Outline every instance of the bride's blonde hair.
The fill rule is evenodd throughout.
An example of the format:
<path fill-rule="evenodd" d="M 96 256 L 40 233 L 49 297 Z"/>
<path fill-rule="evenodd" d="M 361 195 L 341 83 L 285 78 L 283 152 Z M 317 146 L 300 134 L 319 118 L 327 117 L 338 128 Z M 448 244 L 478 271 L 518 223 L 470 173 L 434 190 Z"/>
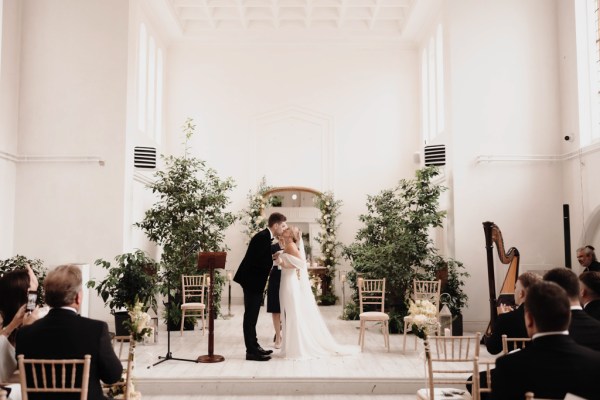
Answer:
<path fill-rule="evenodd" d="M 282 233 L 282 237 L 291 237 L 294 243 L 298 243 L 299 237 L 298 239 L 298 234 L 299 230 L 296 226 L 290 225 L 288 225 L 288 228 Z"/>

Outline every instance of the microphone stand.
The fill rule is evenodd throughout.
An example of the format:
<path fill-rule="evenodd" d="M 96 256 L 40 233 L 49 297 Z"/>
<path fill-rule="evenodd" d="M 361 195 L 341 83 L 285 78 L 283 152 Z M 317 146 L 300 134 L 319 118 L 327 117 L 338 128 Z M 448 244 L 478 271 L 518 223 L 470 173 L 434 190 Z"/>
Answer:
<path fill-rule="evenodd" d="M 171 314 L 171 307 L 172 303 L 171 301 L 170 286 L 171 272 L 168 268 L 165 275 L 167 279 L 167 304 L 166 302 L 167 310 L 167 352 L 165 356 L 158 356 L 159 361 L 147 367 L 148 369 L 169 360 L 185 361 L 197 363 L 199 362 L 195 359 L 186 359 L 173 357 L 170 348 L 170 332 L 169 325 Z M 189 258 L 188 257 L 196 251 L 200 244 L 194 244 L 191 249 L 180 262 L 179 265 Z"/>

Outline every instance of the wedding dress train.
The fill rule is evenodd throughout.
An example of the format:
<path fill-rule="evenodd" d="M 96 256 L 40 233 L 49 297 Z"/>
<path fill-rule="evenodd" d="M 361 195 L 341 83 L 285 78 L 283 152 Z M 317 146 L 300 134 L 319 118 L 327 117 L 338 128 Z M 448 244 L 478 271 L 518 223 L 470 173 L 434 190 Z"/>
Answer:
<path fill-rule="evenodd" d="M 338 344 L 331 334 L 324 321 L 314 297 L 309 281 L 307 268 L 303 250 L 301 245 L 301 258 L 285 253 L 280 256 L 295 268 L 282 268 L 280 288 L 279 292 L 283 327 L 283 339 L 280 355 L 288 359 L 309 359 L 341 355 L 358 354 L 359 346 L 343 345 Z"/>

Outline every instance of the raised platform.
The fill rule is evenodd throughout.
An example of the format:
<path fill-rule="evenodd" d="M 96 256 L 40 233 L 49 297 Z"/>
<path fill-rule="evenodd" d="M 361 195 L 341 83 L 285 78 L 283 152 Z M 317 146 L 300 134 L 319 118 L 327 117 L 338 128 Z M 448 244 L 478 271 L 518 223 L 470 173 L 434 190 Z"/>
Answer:
<path fill-rule="evenodd" d="M 402 354 L 402 335 L 390 335 L 391 352 L 386 351 L 379 326 L 372 326 L 366 334 L 365 350 L 357 355 L 302 361 L 286 360 L 277 356 L 278 350 L 274 350 L 273 359 L 267 362 L 246 361 L 242 330 L 243 306 L 232 306 L 234 317 L 227 320 L 215 320 L 215 354 L 223 355 L 226 361 L 210 364 L 169 360 L 151 368 L 147 368 L 167 353 L 167 332 L 160 331 L 158 344 L 139 345 L 136 350 L 135 385 L 145 395 L 188 395 L 200 393 L 213 396 L 232 395 L 284 395 L 351 394 L 358 395 L 413 394 L 425 385 L 425 367 L 421 342 L 415 351 L 413 335 L 408 336 L 406 354 Z M 173 357 L 195 360 L 198 356 L 207 354 L 208 333 L 203 337 L 199 328 L 194 331 L 171 332 L 171 351 Z M 358 321 L 343 321 L 337 318 L 341 313 L 341 306 L 329 306 L 320 308 L 334 337 L 342 344 L 358 344 Z M 259 342 L 266 349 L 272 348 L 273 330 L 270 314 L 261 309 L 258 325 Z"/>

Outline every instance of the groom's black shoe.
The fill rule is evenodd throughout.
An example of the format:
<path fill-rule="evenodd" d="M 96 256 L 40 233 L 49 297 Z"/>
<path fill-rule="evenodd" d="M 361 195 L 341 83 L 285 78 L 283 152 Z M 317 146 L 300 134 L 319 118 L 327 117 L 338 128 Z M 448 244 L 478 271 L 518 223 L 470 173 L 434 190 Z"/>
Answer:
<path fill-rule="evenodd" d="M 273 353 L 273 350 L 266 350 L 259 346 L 257 349 L 258 354 L 265 355 L 269 355 Z"/>
<path fill-rule="evenodd" d="M 267 361 L 271 359 L 272 358 L 268 355 L 255 353 L 246 353 L 246 360 L 259 361 Z"/>

